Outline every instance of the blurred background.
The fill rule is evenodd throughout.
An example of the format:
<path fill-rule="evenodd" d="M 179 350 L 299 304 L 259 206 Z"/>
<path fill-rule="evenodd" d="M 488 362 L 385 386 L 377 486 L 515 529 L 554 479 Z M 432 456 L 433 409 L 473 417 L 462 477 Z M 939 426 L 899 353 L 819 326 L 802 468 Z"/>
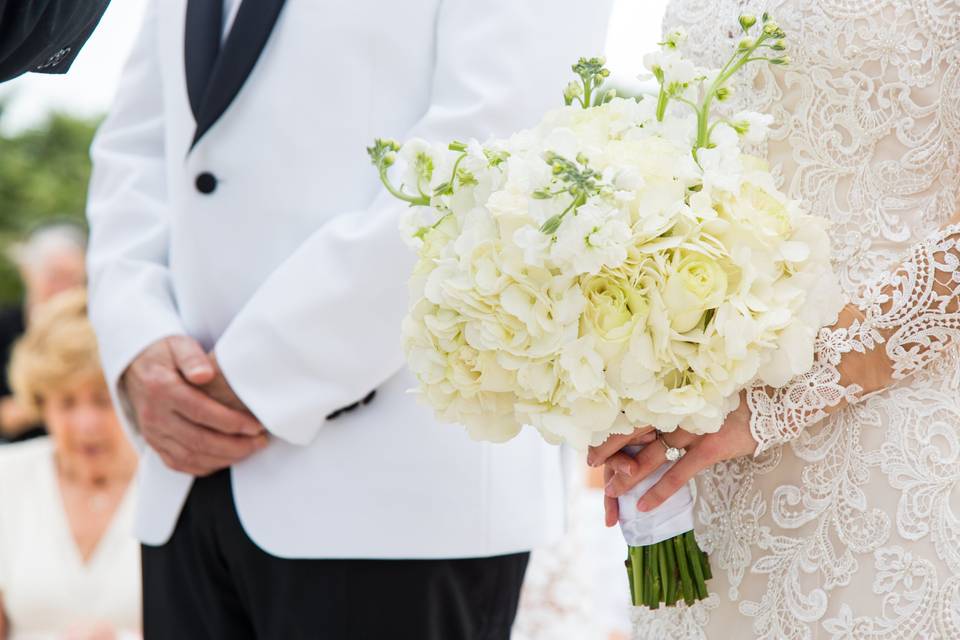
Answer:
<path fill-rule="evenodd" d="M 90 169 L 88 147 L 98 124 L 109 107 L 128 51 L 135 39 L 146 0 L 117 0 L 111 5 L 101 25 L 66 77 L 29 75 L 0 87 L 0 350 L 8 352 L 13 340 L 23 332 L 24 309 L 57 291 L 83 283 L 82 260 L 85 198 Z M 556 547 L 535 551 L 516 627 L 515 640 L 625 640 L 629 628 L 626 578 L 623 566 L 624 546 L 618 530 L 602 528 L 602 479 L 575 463 L 570 506 L 570 535 Z M 605 54 L 616 86 L 635 90 L 644 86 L 635 79 L 642 71 L 642 55 L 658 42 L 665 0 L 615 0 Z M 30 437 L 44 430 L 13 404 L 4 371 L 0 373 L 0 442 Z M 129 637 L 84 632 L 70 638 L 100 638 Z M 0 640 L 4 635 L 0 618 Z"/>

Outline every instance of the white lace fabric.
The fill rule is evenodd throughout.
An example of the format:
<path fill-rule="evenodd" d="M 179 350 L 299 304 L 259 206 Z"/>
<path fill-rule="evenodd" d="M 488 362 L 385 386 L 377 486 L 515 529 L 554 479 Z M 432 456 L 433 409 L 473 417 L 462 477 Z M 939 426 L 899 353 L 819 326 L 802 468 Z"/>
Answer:
<path fill-rule="evenodd" d="M 721 65 L 740 36 L 738 15 L 768 11 L 787 31 L 792 64 L 787 68 L 754 65 L 745 73 L 729 108 L 733 112 L 750 107 L 776 116 L 772 140 L 756 152 L 769 158 L 785 192 L 807 202 L 812 212 L 832 220 L 833 262 L 851 304 L 840 325 L 820 334 L 817 379 L 806 388 L 796 388 L 787 403 L 771 402 L 764 409 L 775 414 L 783 404 L 796 408 L 797 416 L 779 416 L 769 438 L 785 444 L 769 446 L 760 455 L 719 464 L 697 477 L 697 523 L 699 543 L 712 554 L 714 599 L 706 606 L 636 615 L 637 638 L 760 638 L 772 640 L 871 639 L 960 639 L 960 352 L 948 289 L 956 290 L 956 233 L 946 227 L 957 212 L 960 186 L 960 0 L 673 0 L 668 7 L 664 28 L 683 25 L 689 34 L 684 53 L 710 67 Z M 921 257 L 912 250 L 940 229 L 945 246 Z M 874 364 L 866 384 L 851 370 L 866 360 Z M 862 327 L 870 314 L 881 339 Z M 800 408 L 821 404 L 823 415 Z"/>
<path fill-rule="evenodd" d="M 913 247 L 908 256 L 892 273 L 883 277 L 872 287 L 863 305 L 848 305 L 837 325 L 823 328 L 816 339 L 814 366 L 779 389 L 758 385 L 749 390 L 746 397 L 751 414 L 750 429 L 757 444 L 756 455 L 796 438 L 803 429 L 826 418 L 832 411 L 860 401 L 919 370 L 960 339 L 960 224 L 951 224 Z"/>

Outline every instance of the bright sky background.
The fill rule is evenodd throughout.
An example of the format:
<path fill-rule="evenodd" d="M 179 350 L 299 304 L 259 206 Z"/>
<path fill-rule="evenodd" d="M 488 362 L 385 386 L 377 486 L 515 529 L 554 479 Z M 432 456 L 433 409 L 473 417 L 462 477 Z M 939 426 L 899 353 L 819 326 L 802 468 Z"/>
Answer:
<path fill-rule="evenodd" d="M 111 103 L 121 69 L 139 28 L 145 0 L 114 0 L 99 29 L 80 55 L 67 76 L 46 76 L 30 74 L 0 87 L 0 95 L 11 99 L 0 128 L 7 133 L 38 123 L 52 108 L 80 115 L 97 115 L 105 112 Z M 640 73 L 642 54 L 652 49 L 659 39 L 661 19 L 666 0 L 615 0 L 607 49 L 608 65 L 615 76 L 632 77 Z"/>

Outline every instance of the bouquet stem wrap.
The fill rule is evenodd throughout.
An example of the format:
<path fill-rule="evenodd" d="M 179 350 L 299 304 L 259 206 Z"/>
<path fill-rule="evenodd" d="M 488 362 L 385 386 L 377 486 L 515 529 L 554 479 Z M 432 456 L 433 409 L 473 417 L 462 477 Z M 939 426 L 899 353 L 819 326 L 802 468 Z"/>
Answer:
<path fill-rule="evenodd" d="M 693 531 L 693 497 L 688 484 L 651 512 L 639 512 L 636 507 L 638 501 L 675 463 L 667 462 L 619 499 L 620 527 L 628 546 L 628 557 L 625 563 L 631 590 L 633 605 L 655 609 L 662 605 L 674 606 L 682 599 L 689 605 L 708 596 L 706 581 L 712 577 L 708 557 L 698 546 Z M 634 446 L 624 450 L 634 456 L 643 448 Z"/>

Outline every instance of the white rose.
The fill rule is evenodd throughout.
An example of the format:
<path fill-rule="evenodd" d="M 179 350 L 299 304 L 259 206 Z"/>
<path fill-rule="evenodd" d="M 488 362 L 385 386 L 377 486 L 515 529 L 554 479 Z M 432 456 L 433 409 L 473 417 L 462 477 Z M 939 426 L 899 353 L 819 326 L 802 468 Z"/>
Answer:
<path fill-rule="evenodd" d="M 683 252 L 676 264 L 669 265 L 662 293 L 663 300 L 672 328 L 679 333 L 688 332 L 700 323 L 706 311 L 719 307 L 727 294 L 728 279 L 726 273 L 720 264 L 713 257 L 694 252 Z"/>
<path fill-rule="evenodd" d="M 646 316 L 648 309 L 648 304 L 644 293 L 628 282 L 605 275 L 587 277 L 580 286 L 587 301 L 587 305 L 581 318 L 581 333 L 597 337 L 597 349 L 608 362 L 618 355 L 632 335 L 636 324 Z"/>

